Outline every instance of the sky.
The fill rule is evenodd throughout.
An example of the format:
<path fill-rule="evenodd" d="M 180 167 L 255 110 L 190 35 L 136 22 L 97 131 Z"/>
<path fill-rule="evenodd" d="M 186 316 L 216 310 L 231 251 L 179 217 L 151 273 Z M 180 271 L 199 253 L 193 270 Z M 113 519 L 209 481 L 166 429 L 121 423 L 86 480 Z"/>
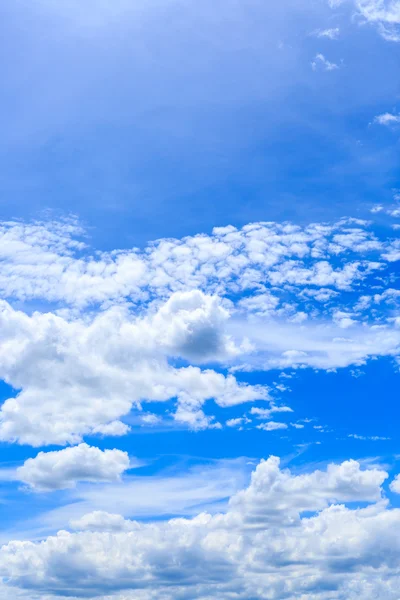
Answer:
<path fill-rule="evenodd" d="M 186 0 L 16 0 L 0 4 L 0 125 L 0 600 L 85 600 L 400 600 L 400 524 L 399 377 L 400 369 L 400 0 L 225 0 L 221 2 Z"/>

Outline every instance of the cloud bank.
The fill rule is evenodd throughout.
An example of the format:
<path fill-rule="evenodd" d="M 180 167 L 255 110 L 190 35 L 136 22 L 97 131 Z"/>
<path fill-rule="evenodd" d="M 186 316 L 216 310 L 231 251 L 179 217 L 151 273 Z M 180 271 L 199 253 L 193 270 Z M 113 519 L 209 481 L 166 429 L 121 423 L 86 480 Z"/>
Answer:
<path fill-rule="evenodd" d="M 326 469 L 298 475 L 280 467 L 279 458 L 271 457 L 259 464 L 253 473 L 248 487 L 232 496 L 226 513 L 213 515 L 202 513 L 192 519 L 175 519 L 159 522 L 141 523 L 124 519 L 118 515 L 101 512 L 91 513 L 72 523 L 75 532 L 62 531 L 40 542 L 9 542 L 0 552 L 0 571 L 11 587 L 52 596 L 104 597 L 110 594 L 117 598 L 251 598 L 261 597 L 275 600 L 314 597 L 322 600 L 384 597 L 394 600 L 398 591 L 400 511 L 389 507 L 381 486 L 389 475 L 379 468 L 365 470 L 355 461 L 329 465 Z"/>

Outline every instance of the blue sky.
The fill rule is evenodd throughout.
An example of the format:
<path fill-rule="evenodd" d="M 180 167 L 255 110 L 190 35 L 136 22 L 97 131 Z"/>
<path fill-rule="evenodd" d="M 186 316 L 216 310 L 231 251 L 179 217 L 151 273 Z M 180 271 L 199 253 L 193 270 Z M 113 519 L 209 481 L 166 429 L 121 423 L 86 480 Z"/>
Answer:
<path fill-rule="evenodd" d="M 400 276 L 399 83 L 400 3 L 396 0 L 202 1 L 17 0 L 0 6 L 2 88 L 0 158 L 0 488 L 0 598 L 51 600 L 58 598 L 113 600 L 265 599 L 272 600 L 397 600 L 400 581 L 400 456 L 398 448 L 400 337 Z"/>

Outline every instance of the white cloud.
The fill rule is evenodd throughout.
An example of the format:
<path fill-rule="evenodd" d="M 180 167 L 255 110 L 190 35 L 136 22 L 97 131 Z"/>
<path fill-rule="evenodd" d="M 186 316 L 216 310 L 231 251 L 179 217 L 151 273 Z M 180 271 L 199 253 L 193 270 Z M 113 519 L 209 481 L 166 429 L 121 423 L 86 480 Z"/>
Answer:
<path fill-rule="evenodd" d="M 227 420 L 225 425 L 232 428 L 237 427 L 239 427 L 239 429 L 242 425 L 247 424 L 251 422 L 248 418 L 244 417 L 238 417 L 240 418 L 235 418 Z"/>
<path fill-rule="evenodd" d="M 328 60 L 325 57 L 322 53 L 318 53 L 315 57 L 311 64 L 313 70 L 317 70 L 319 69 L 327 71 L 331 71 L 339 69 L 339 65 Z"/>
<path fill-rule="evenodd" d="M 130 431 L 130 427 L 120 421 L 116 420 L 109 423 L 96 426 L 92 429 L 92 433 L 96 434 L 100 434 L 104 436 L 121 436 L 125 435 Z"/>
<path fill-rule="evenodd" d="M 394 239 L 383 256 L 383 257 L 390 262 L 396 262 L 400 260 L 400 239 Z"/>
<path fill-rule="evenodd" d="M 211 295 L 223 295 L 228 292 L 255 290 L 262 294 L 257 300 L 269 311 L 278 300 L 264 286 L 269 283 L 285 283 L 327 286 L 343 289 L 363 277 L 361 260 L 346 262 L 342 269 L 334 269 L 329 263 L 329 245 L 335 235 L 342 235 L 334 244 L 336 250 L 361 254 L 367 251 L 376 240 L 374 234 L 364 228 L 366 223 L 357 220 L 358 227 L 349 227 L 355 220 L 342 220 L 334 224 L 312 224 L 304 228 L 286 223 L 253 223 L 238 229 L 233 227 L 215 228 L 212 235 L 201 234 L 181 239 L 162 239 L 150 245 L 141 252 L 135 249 L 91 254 L 81 241 L 83 233 L 78 224 L 50 222 L 34 224 L 0 223 L 0 257 L 3 263 L 0 278 L 0 293 L 5 298 L 23 300 L 38 299 L 76 308 L 100 304 L 105 307 L 127 301 L 144 304 L 153 299 L 169 298 L 172 292 L 199 289 Z M 345 246 L 340 242 L 348 240 Z"/>
<path fill-rule="evenodd" d="M 135 471 L 126 474 L 122 482 L 106 483 L 96 482 L 78 486 L 68 491 L 65 497 L 66 503 L 47 512 L 39 514 L 31 523 L 31 531 L 36 538 L 63 528 L 72 521 L 76 524 L 87 514 L 98 513 L 118 513 L 127 518 L 132 516 L 142 519 L 167 518 L 171 515 L 193 516 L 203 511 L 217 512 L 225 508 L 229 498 L 246 484 L 251 467 L 247 457 L 227 460 L 215 460 L 207 464 L 194 464 L 188 469 L 178 464 L 174 470 L 166 469 L 154 475 L 135 475 Z"/>
<path fill-rule="evenodd" d="M 359 440 L 366 441 L 383 441 L 390 440 L 390 438 L 382 436 L 367 436 L 356 434 L 349 434 L 349 436 L 348 437 Z"/>
<path fill-rule="evenodd" d="M 36 491 L 49 491 L 74 487 L 79 481 L 94 482 L 103 482 L 118 481 L 123 473 L 130 468 L 130 461 L 127 453 L 116 449 L 103 451 L 98 448 L 89 446 L 83 443 L 77 446 L 64 449 L 59 451 L 45 452 L 40 452 L 35 458 L 31 458 L 25 461 L 24 465 L 17 469 L 16 475 L 19 480 L 25 483 L 32 489 Z"/>
<path fill-rule="evenodd" d="M 400 510 L 389 508 L 380 488 L 387 477 L 387 472 L 375 468 L 363 470 L 355 460 L 328 466 L 326 470 L 297 475 L 281 469 L 277 458 L 272 457 L 258 465 L 247 488 L 233 495 L 227 513 L 213 515 L 202 513 L 190 520 L 181 518 L 151 523 L 138 523 L 113 514 L 95 513 L 84 516 L 72 525 L 79 530 L 75 533 L 63 531 L 40 542 L 10 542 L 0 551 L 0 570 L 8 585 L 35 594 L 73 594 L 78 597 L 103 597 L 108 594 L 121 593 L 117 598 L 136 599 L 194 597 L 201 599 L 266 597 L 272 600 L 310 598 L 318 600 L 355 600 L 359 597 L 370 599 L 374 597 L 396 600 L 400 578 L 398 563 L 400 552 Z M 370 504 L 363 508 L 343 504 L 359 502 Z"/>
<path fill-rule="evenodd" d="M 297 368 L 306 366 L 326 370 L 346 367 L 354 365 L 359 366 L 365 363 L 368 359 L 379 356 L 397 357 L 400 340 L 400 333 L 392 323 L 379 326 L 370 325 L 363 323 L 352 323 L 338 319 L 340 323 L 322 322 L 299 326 L 278 322 L 270 322 L 266 323 L 261 321 L 249 323 L 238 322 L 232 323 L 232 331 L 245 332 L 257 350 L 248 360 L 244 369 L 249 370 L 260 370 Z"/>
<path fill-rule="evenodd" d="M 396 42 L 400 42 L 400 4 L 399 0 L 352 0 L 356 10 L 356 15 L 359 19 L 361 24 L 369 23 L 375 25 L 381 36 L 387 41 Z M 333 9 L 345 3 L 348 0 L 328 0 L 328 3 Z"/>
<path fill-rule="evenodd" d="M 144 425 L 149 425 L 153 426 L 158 424 L 161 422 L 161 418 L 155 414 L 151 413 L 147 413 L 141 416 L 141 420 Z"/>
<path fill-rule="evenodd" d="M 374 205 L 370 210 L 370 212 L 374 214 L 377 213 L 382 212 L 384 209 L 385 208 L 381 205 Z"/>
<path fill-rule="evenodd" d="M 390 487 L 391 491 L 394 492 L 398 494 L 400 494 L 400 475 L 397 475 L 393 481 L 391 482 Z"/>
<path fill-rule="evenodd" d="M 104 511 L 94 511 L 84 515 L 78 519 L 72 519 L 70 522 L 70 527 L 75 530 L 80 531 L 100 531 L 104 532 L 109 531 L 109 532 L 128 531 L 134 529 L 134 523 L 122 517 L 121 515 L 109 513 Z"/>
<path fill-rule="evenodd" d="M 257 425 L 257 429 L 261 429 L 267 431 L 271 431 L 287 429 L 288 425 L 286 423 L 270 421 L 268 422 Z"/>
<path fill-rule="evenodd" d="M 294 411 L 290 407 L 286 406 L 277 406 L 272 403 L 269 409 L 254 407 L 251 408 L 250 413 L 260 419 L 267 419 L 271 418 L 274 413 L 291 413 Z"/>
<path fill-rule="evenodd" d="M 130 429 L 123 420 L 133 408 L 140 413 L 143 402 L 162 401 L 171 403 L 159 417 L 193 429 L 222 427 L 212 414 L 207 414 L 204 404 L 211 398 L 222 408 L 269 397 L 267 388 L 239 383 L 232 373 L 245 370 L 302 367 L 329 369 L 361 364 L 373 356 L 395 356 L 399 346 L 399 332 L 383 303 L 370 324 L 348 307 L 345 292 L 353 291 L 354 306 L 370 287 L 370 279 L 400 257 L 399 239 L 378 239 L 366 222 L 355 219 L 343 219 L 333 224 L 312 224 L 303 228 L 289 223 L 252 223 L 239 230 L 233 227 L 216 228 L 211 235 L 199 235 L 177 240 L 160 240 L 142 251 L 130 250 L 90 255 L 80 240 L 83 234 L 77 223 L 0 224 L 1 293 L 10 300 L 0 303 L 0 377 L 17 391 L 2 406 L 0 416 L 0 439 L 33 445 L 79 443 L 86 434 L 125 435 Z M 30 301 L 54 302 L 53 312 L 32 312 Z M 153 425 L 144 415 L 143 420 L 137 414 L 131 423 Z M 231 370 L 227 376 L 220 370 Z"/>
<path fill-rule="evenodd" d="M 261 294 L 257 294 L 253 296 L 244 298 L 238 302 L 238 306 L 243 309 L 247 312 L 266 316 L 275 314 L 276 309 L 280 302 L 279 298 L 270 293 L 263 293 Z"/>
<path fill-rule="evenodd" d="M 133 318 L 125 309 L 115 308 L 99 314 L 89 321 L 81 318 L 70 320 L 51 314 L 34 313 L 31 317 L 3 302 L 0 307 L 1 338 L 0 361 L 0 377 L 20 391 L 16 397 L 6 400 L 0 411 L 0 438 L 34 445 L 75 443 L 90 432 L 108 435 L 125 433 L 128 429 L 118 420 L 142 401 L 165 401 L 178 397 L 177 420 L 198 428 L 207 426 L 209 421 L 202 413 L 201 407 L 207 399 L 213 398 L 221 406 L 229 406 L 261 398 L 268 398 L 266 388 L 238 383 L 232 375 L 225 376 L 210 369 L 204 370 L 193 366 L 174 368 L 168 364 L 168 356 L 196 356 L 201 360 L 206 356 L 226 358 L 230 354 L 235 355 L 230 338 L 220 330 L 219 307 L 218 301 L 196 291 L 174 294 L 153 316 Z M 194 306 L 188 308 L 187 303 L 194 299 Z"/>
<path fill-rule="evenodd" d="M 386 41 L 399 42 L 400 40 L 400 4 L 399 0 L 354 0 L 359 13 L 365 22 L 376 24 L 379 32 Z"/>
<path fill-rule="evenodd" d="M 391 125 L 398 124 L 400 123 L 400 115 L 396 114 L 388 113 L 385 113 L 378 115 L 374 118 L 374 122 L 378 124 L 387 126 Z"/>
<path fill-rule="evenodd" d="M 340 30 L 337 26 L 336 28 L 320 29 L 315 32 L 316 37 L 321 38 L 327 38 L 333 40 L 338 39 L 340 32 Z"/>

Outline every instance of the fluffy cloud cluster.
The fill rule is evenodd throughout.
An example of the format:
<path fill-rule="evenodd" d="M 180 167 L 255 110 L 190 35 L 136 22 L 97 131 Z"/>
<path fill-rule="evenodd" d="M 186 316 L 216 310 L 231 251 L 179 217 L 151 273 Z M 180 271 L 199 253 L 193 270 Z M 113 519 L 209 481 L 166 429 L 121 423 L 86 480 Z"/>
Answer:
<path fill-rule="evenodd" d="M 33 445 L 79 443 L 87 434 L 124 435 L 130 429 L 122 419 L 135 407 L 140 410 L 143 402 L 171 402 L 167 412 L 179 425 L 197 429 L 222 426 L 203 407 L 208 398 L 225 407 L 268 397 L 268 389 L 237 382 L 234 372 L 305 367 L 329 369 L 362 364 L 371 357 L 399 355 L 400 331 L 392 305 L 399 300 L 388 292 L 392 274 L 390 265 L 399 259 L 399 239 L 378 239 L 365 222 L 347 218 L 333 225 L 313 224 L 303 228 L 286 223 L 254 223 L 239 230 L 233 227 L 216 228 L 211 236 L 199 235 L 178 240 L 160 240 L 143 251 L 118 251 L 90 256 L 80 239 L 83 233 L 75 223 L 20 224 L 4 222 L 0 229 L 0 292 L 9 299 L 0 302 L 0 377 L 16 391 L 0 408 L 0 439 Z M 31 312 L 29 300 L 56 303 L 51 312 Z M 267 431 L 285 427 L 285 422 L 263 426 Z"/>
<path fill-rule="evenodd" d="M 271 600 L 296 599 L 340 600 L 385 598 L 395 600 L 398 596 L 400 545 L 400 510 L 390 508 L 382 495 L 382 485 L 388 474 L 380 469 L 362 470 L 358 462 L 350 461 L 306 474 L 295 475 L 281 468 L 277 458 L 272 457 L 258 465 L 247 488 L 232 496 L 227 513 L 214 515 L 203 513 L 192 519 L 174 519 L 165 522 L 143 523 L 126 520 L 116 515 L 98 512 L 89 514 L 72 524 L 75 533 L 63 531 L 39 543 L 14 541 L 3 547 L 0 556 L 0 569 L 8 585 L 34 593 L 82 597 L 104 597 L 108 594 L 125 599 L 228 598 L 245 599 L 262 597 Z"/>
<path fill-rule="evenodd" d="M 306 285 L 347 290 L 355 283 L 362 281 L 368 272 L 380 268 L 379 264 L 368 259 L 368 252 L 382 253 L 389 241 L 379 241 L 364 221 L 346 219 L 333 224 L 313 224 L 303 227 L 287 223 L 253 223 L 238 229 L 232 226 L 215 228 L 212 235 L 201 234 L 181 239 L 162 239 L 150 245 L 142 251 L 135 249 L 90 255 L 82 240 L 82 230 L 74 223 L 41 223 L 32 225 L 9 222 L 0 224 L 0 257 L 2 264 L 0 279 L 0 292 L 3 298 L 25 300 L 37 298 L 66 305 L 82 306 L 99 303 L 105 305 L 125 300 L 142 303 L 152 298 L 167 298 L 172 292 L 191 289 L 201 289 L 208 293 L 222 295 L 249 290 L 258 290 L 271 285 Z"/>
<path fill-rule="evenodd" d="M 204 414 L 201 407 L 207 399 L 213 398 L 221 407 L 269 397 L 267 390 L 260 386 L 250 386 L 238 383 L 232 374 L 227 376 L 210 369 L 202 370 L 196 366 L 173 367 L 169 362 L 170 357 L 195 358 L 200 362 L 206 359 L 223 359 L 238 352 L 229 336 L 223 333 L 222 326 L 227 314 L 218 301 L 198 291 L 176 293 L 152 316 L 133 318 L 125 308 L 115 308 L 99 314 L 89 321 L 84 318 L 69 320 L 51 313 L 34 313 L 31 317 L 3 302 L 0 307 L 0 377 L 20 392 L 2 405 L 0 415 L 0 439 L 35 445 L 77 443 L 87 433 L 99 433 L 109 435 L 126 433 L 128 428 L 119 419 L 143 401 L 165 401 L 176 398 L 179 403 L 175 419 L 196 428 L 208 426 L 211 422 Z"/>
<path fill-rule="evenodd" d="M 374 120 L 377 124 L 386 126 L 398 124 L 400 123 L 400 115 L 398 115 L 390 113 L 383 113 L 381 114 L 376 116 Z"/>
<path fill-rule="evenodd" d="M 28 459 L 16 472 L 17 478 L 34 490 L 45 491 L 74 487 L 78 481 L 103 482 L 116 481 L 120 479 L 121 474 L 130 467 L 130 461 L 127 453 L 116 449 L 102 451 L 98 448 L 89 446 L 85 443 L 59 451 L 47 452 L 41 452 L 34 458 Z"/>

